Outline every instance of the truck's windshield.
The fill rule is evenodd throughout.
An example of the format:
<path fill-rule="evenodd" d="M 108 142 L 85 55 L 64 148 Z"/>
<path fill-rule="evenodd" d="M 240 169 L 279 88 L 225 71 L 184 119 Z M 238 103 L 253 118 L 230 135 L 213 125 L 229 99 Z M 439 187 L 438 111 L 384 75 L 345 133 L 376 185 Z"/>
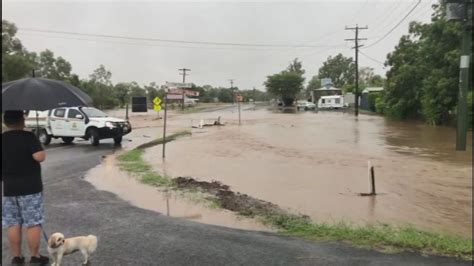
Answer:
<path fill-rule="evenodd" d="M 81 108 L 81 112 L 82 111 L 89 117 L 106 117 L 109 116 L 105 113 L 95 108 Z"/>

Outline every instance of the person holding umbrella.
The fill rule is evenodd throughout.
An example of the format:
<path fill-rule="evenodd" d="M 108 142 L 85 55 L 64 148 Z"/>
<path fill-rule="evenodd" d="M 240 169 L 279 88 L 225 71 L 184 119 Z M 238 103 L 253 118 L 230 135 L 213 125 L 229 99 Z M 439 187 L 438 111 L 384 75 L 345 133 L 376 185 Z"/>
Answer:
<path fill-rule="evenodd" d="M 88 106 L 92 103 L 92 99 L 78 88 L 60 81 L 42 78 L 26 78 L 9 82 L 2 83 L 2 112 L 4 113 L 3 122 L 10 129 L 2 134 L 2 170 L 3 200 L 2 225 L 8 228 L 8 237 L 13 258 L 11 263 L 18 265 L 24 264 L 25 260 L 21 253 L 21 246 L 22 226 L 26 227 L 28 244 L 31 254 L 30 264 L 43 265 L 50 263 L 48 258 L 39 254 L 40 241 L 43 221 L 43 187 L 40 163 L 45 160 L 46 156 L 42 146 L 35 135 L 31 132 L 24 131 L 24 110 L 44 111 L 61 107 Z"/>
<path fill-rule="evenodd" d="M 43 265 L 49 263 L 49 258 L 39 254 L 40 241 L 41 235 L 41 224 L 44 222 L 43 217 L 43 187 L 40 163 L 44 161 L 46 156 L 42 146 L 36 137 L 32 132 L 24 131 L 24 115 L 23 111 L 6 111 L 3 118 L 5 125 L 10 129 L 2 134 L 2 172 L 3 194 L 2 225 L 8 228 L 7 233 L 13 258 L 11 264 L 18 265 L 24 264 L 25 260 L 21 253 L 22 227 L 26 227 L 27 240 L 31 256 L 30 263 Z"/>

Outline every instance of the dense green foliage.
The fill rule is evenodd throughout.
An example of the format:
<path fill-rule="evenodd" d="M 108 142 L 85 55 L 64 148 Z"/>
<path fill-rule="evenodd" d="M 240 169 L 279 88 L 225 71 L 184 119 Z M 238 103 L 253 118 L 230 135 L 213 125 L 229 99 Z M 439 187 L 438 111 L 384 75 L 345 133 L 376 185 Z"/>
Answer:
<path fill-rule="evenodd" d="M 318 74 L 319 78 L 331 78 L 333 85 L 337 88 L 342 88 L 347 85 L 353 84 L 355 75 L 355 66 L 353 58 L 349 58 L 345 57 L 341 54 L 339 54 L 334 57 L 329 56 L 327 60 L 323 63 L 323 66 L 319 68 L 319 72 Z"/>
<path fill-rule="evenodd" d="M 287 69 L 276 74 L 267 77 L 267 82 L 266 80 L 264 84 L 268 92 L 272 95 L 280 98 L 285 106 L 291 106 L 296 99 L 297 95 L 303 90 L 303 84 L 305 79 L 303 75 L 305 71 L 302 68 L 302 63 L 296 58 L 290 64 Z"/>
<path fill-rule="evenodd" d="M 446 21 L 444 8 L 440 6 L 434 6 L 435 10 L 431 23 L 425 23 L 411 22 L 409 29 L 409 34 L 402 37 L 393 52 L 388 55 L 386 64 L 390 67 L 387 76 L 386 92 L 383 98 L 383 111 L 394 118 L 422 118 L 429 123 L 434 125 L 447 123 L 456 111 L 458 93 L 459 65 L 461 30 L 459 23 Z"/>

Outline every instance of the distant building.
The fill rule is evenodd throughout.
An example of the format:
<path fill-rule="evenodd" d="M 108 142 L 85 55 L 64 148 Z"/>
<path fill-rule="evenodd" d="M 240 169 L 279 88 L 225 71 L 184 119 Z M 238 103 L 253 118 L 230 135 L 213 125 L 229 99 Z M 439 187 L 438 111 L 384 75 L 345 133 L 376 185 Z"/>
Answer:
<path fill-rule="evenodd" d="M 350 107 L 354 106 L 355 102 L 355 94 L 351 93 L 353 92 L 349 92 L 344 94 L 344 103 L 348 105 Z"/>
<path fill-rule="evenodd" d="M 368 87 L 362 91 L 360 99 L 360 108 L 366 110 L 372 111 L 375 112 L 375 106 L 373 106 L 374 103 L 371 104 L 369 101 L 369 95 L 375 93 L 380 93 L 385 89 L 382 87 Z"/>

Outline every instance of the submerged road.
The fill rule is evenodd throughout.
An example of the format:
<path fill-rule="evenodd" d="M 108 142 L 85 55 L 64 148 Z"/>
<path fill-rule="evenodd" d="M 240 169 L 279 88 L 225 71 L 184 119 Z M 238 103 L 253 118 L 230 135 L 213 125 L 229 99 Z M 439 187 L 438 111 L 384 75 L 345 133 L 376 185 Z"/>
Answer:
<path fill-rule="evenodd" d="M 45 205 L 46 215 L 45 231 L 49 234 L 59 231 L 68 236 L 95 234 L 100 238 L 98 248 L 92 259 L 92 265 L 469 265 L 471 263 L 450 258 L 436 257 L 427 257 L 414 253 L 387 254 L 354 248 L 342 243 L 330 242 L 316 242 L 281 236 L 277 234 L 233 229 L 203 224 L 178 218 L 174 218 L 132 206 L 111 193 L 97 190 L 82 178 L 87 171 L 100 163 L 102 156 L 113 153 L 115 148 L 112 143 L 104 141 L 99 147 L 92 147 L 86 142 L 79 142 L 73 145 L 52 144 L 47 150 L 47 160 L 43 165 Z M 8 265 L 10 258 L 5 228 L 2 230 L 2 265 Z M 63 265 L 80 265 L 82 258 L 80 252 L 63 258 Z M 42 239 L 42 253 L 46 254 L 46 248 Z"/>

